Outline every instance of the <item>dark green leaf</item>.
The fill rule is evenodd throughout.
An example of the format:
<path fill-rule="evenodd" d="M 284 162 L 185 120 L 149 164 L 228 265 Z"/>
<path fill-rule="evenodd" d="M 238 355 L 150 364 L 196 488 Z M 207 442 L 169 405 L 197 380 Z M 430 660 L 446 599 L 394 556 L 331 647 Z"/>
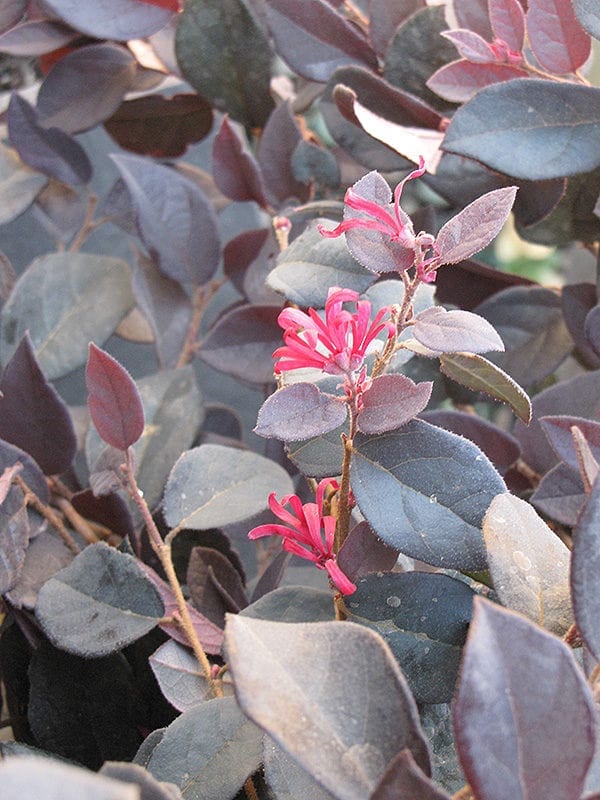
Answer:
<path fill-rule="evenodd" d="M 483 517 L 493 497 L 506 490 L 502 480 L 485 455 L 471 442 L 420 420 L 413 420 L 400 429 L 378 436 L 359 435 L 355 436 L 351 473 L 351 484 L 358 506 L 376 534 L 389 544 L 408 555 L 439 567 L 473 570 L 486 569 L 486 558 L 481 529 Z"/>
<path fill-rule="evenodd" d="M 600 152 L 596 146 L 597 128 L 600 123 L 600 88 L 538 79 L 517 79 L 485 88 L 456 112 L 446 133 L 443 148 L 450 152 L 476 159 L 490 167 L 513 177 L 534 180 L 562 177 L 592 170 L 600 166 Z"/>
<path fill-rule="evenodd" d="M 302 442 L 292 442 L 286 447 L 289 457 L 302 473 L 307 477 L 322 478 L 340 474 L 342 469 L 343 451 L 341 436 L 343 432 L 347 433 L 347 424 L 327 433 Z"/>
<path fill-rule="evenodd" d="M 472 612 L 473 591 L 463 582 L 444 575 L 421 572 L 375 573 L 357 581 L 357 591 L 346 600 L 350 619 L 379 633 L 387 643 L 395 656 L 418 703 L 449 703 L 454 693 L 462 650 Z"/>
<path fill-rule="evenodd" d="M 188 0 L 180 16 L 176 34 L 176 54 L 178 63 L 186 80 L 203 96 L 212 102 L 220 111 L 224 111 L 249 129 L 263 127 L 273 107 L 269 89 L 272 52 L 267 39 L 244 3 L 239 0 Z"/>
<path fill-rule="evenodd" d="M 135 559 L 99 543 L 88 547 L 68 566 L 53 576 L 40 591 L 36 608 L 37 618 L 48 637 L 56 646 L 71 653 L 91 657 L 109 654 L 136 640 L 156 626 L 165 610 L 157 592 L 142 572 Z"/>
<path fill-rule="evenodd" d="M 172 469 L 165 491 L 163 511 L 167 522 L 171 527 L 207 529 L 242 521 L 267 508 L 268 495 L 273 492 L 278 496 L 293 493 L 293 487 L 288 473 L 276 463 L 255 453 L 214 444 L 206 444 L 183 453 Z"/>
<path fill-rule="evenodd" d="M 567 547 L 536 513 L 530 504 L 513 495 L 505 493 L 494 498 L 484 518 L 483 531 L 490 571 L 494 587 L 503 605 L 522 614 L 546 629 L 558 635 L 564 635 L 573 621 L 570 597 L 569 572 L 570 553 Z"/>
<path fill-rule="evenodd" d="M 493 398 L 509 404 L 517 416 L 527 424 L 531 418 L 531 402 L 525 392 L 512 378 L 491 362 L 479 355 L 474 355 L 463 353 L 440 355 L 440 368 L 443 374 L 462 385 L 472 390 L 485 393 Z"/>
<path fill-rule="evenodd" d="M 90 340 L 101 346 L 134 304 L 130 282 L 130 271 L 125 261 L 114 257 L 79 253 L 54 253 L 36 259 L 19 278 L 12 294 L 2 310 L 0 334 L 0 354 L 4 364 L 8 361 L 25 332 L 29 331 L 39 365 L 48 379 L 60 377 L 85 363 Z"/>
<path fill-rule="evenodd" d="M 159 780 L 174 783 L 179 786 L 186 800 L 221 800 L 225 797 L 233 797 L 252 773 L 260 766 L 262 755 L 262 732 L 244 716 L 233 697 L 214 698 L 185 712 L 166 728 L 161 740 L 154 749 L 147 765 L 148 770 Z"/>
<path fill-rule="evenodd" d="M 363 800 L 375 787 L 390 760 L 404 747 L 411 749 L 417 762 L 425 770 L 429 770 L 429 758 L 414 704 L 404 679 L 390 653 L 376 634 L 352 623 L 329 622 L 288 624 L 229 615 L 226 628 L 226 649 L 239 700 L 245 712 L 322 785 L 341 800 Z M 269 670 L 270 680 L 264 681 L 265 670 Z"/>
<path fill-rule="evenodd" d="M 473 618 L 464 654 L 460 683 L 454 706 L 454 722 L 458 753 L 468 781 L 476 797 L 487 800 L 527 798 L 531 800 L 578 800 L 582 792 L 585 776 L 594 753 L 594 725 L 595 711 L 591 693 L 568 647 L 558 639 L 517 614 L 506 611 L 481 598 L 476 598 Z"/>

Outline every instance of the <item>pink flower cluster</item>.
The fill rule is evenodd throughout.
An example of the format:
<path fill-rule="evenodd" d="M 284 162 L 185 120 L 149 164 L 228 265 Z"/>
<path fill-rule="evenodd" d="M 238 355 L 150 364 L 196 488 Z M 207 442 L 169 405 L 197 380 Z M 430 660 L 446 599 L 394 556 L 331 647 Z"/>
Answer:
<path fill-rule="evenodd" d="M 307 313 L 294 308 L 286 308 L 279 314 L 278 323 L 284 330 L 283 336 L 285 345 L 275 350 L 272 356 L 278 360 L 274 367 L 276 373 L 303 368 L 317 368 L 328 374 L 348 375 L 360 369 L 364 362 L 368 347 L 382 330 L 388 327 L 388 338 L 396 332 L 392 324 L 384 321 L 388 308 L 382 308 L 371 322 L 371 303 L 366 300 L 359 300 L 359 294 L 353 290 L 334 287 L 329 290 L 325 308 L 325 320 L 311 307 Z M 343 304 L 355 302 L 356 312 L 344 309 Z"/>
<path fill-rule="evenodd" d="M 331 581 L 343 595 L 352 594 L 357 588 L 338 566 L 333 549 L 336 521 L 335 517 L 324 513 L 323 504 L 327 488 L 338 489 L 338 482 L 331 478 L 327 478 L 319 482 L 316 493 L 316 502 L 303 503 L 297 495 L 285 495 L 279 503 L 273 492 L 268 499 L 271 512 L 286 524 L 267 524 L 259 526 L 250 531 L 248 535 L 250 539 L 273 535 L 282 536 L 284 550 L 311 561 L 320 569 L 327 571 Z M 284 506 L 289 506 L 291 510 L 287 510 Z"/>

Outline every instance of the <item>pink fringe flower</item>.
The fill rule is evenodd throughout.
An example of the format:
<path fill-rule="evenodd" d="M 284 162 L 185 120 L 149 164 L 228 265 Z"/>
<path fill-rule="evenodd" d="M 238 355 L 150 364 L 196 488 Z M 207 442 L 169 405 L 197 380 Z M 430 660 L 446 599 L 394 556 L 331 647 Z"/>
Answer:
<path fill-rule="evenodd" d="M 343 595 L 353 594 L 357 587 L 343 572 L 337 563 L 333 548 L 336 520 L 334 516 L 323 514 L 323 503 L 326 491 L 330 486 L 335 489 L 339 488 L 336 480 L 329 478 L 320 481 L 316 493 L 316 503 L 311 502 L 303 504 L 297 495 L 285 495 L 279 503 L 273 492 L 269 498 L 270 509 L 284 524 L 265 524 L 252 529 L 248 535 L 251 540 L 276 534 L 283 538 L 283 549 L 298 556 L 311 561 L 320 569 L 327 571 L 332 582 Z M 289 506 L 292 510 L 286 510 L 285 506 Z"/>
<path fill-rule="evenodd" d="M 331 287 L 325 306 L 325 321 L 311 307 L 307 313 L 293 308 L 285 308 L 278 317 L 278 323 L 284 330 L 283 336 L 285 345 L 275 350 L 272 357 L 279 359 L 274 367 L 277 374 L 290 370 L 304 368 L 317 368 L 329 374 L 347 375 L 361 369 L 369 345 L 383 329 L 388 328 L 388 338 L 395 332 L 392 323 L 382 321 L 390 309 L 384 308 L 378 312 L 373 321 L 370 320 L 371 304 L 366 300 L 359 300 L 359 294 L 353 290 Z M 356 312 L 351 312 L 342 308 L 345 302 L 356 303 Z"/>

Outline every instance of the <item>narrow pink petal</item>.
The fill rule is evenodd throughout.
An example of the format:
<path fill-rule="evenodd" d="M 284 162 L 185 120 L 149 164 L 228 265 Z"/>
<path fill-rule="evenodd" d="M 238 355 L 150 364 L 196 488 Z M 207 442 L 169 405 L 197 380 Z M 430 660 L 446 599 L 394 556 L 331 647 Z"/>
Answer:
<path fill-rule="evenodd" d="M 366 199 L 357 194 L 351 187 L 346 193 L 344 200 L 345 204 L 351 208 L 374 217 L 388 229 L 388 233 L 392 233 L 396 232 L 396 222 L 390 213 L 381 206 L 374 202 Z"/>
<path fill-rule="evenodd" d="M 325 554 L 324 546 L 321 531 L 321 518 L 316 503 L 309 503 L 304 505 L 304 514 L 308 531 L 310 535 L 311 548 L 315 554 L 321 557 Z"/>
<path fill-rule="evenodd" d="M 326 561 L 324 565 L 332 581 L 341 593 L 345 595 L 353 594 L 356 590 L 356 586 L 343 572 L 338 565 L 335 559 L 331 558 Z"/>
<path fill-rule="evenodd" d="M 298 309 L 292 308 L 285 308 L 280 313 L 278 317 L 278 323 L 283 329 L 294 328 L 293 329 L 311 327 L 311 319 L 306 313 Z"/>
<path fill-rule="evenodd" d="M 353 290 L 339 287 L 330 287 L 326 303 L 326 307 L 332 303 L 343 302 L 356 302 L 359 297 L 359 293 Z"/>
<path fill-rule="evenodd" d="M 293 531 L 283 525 L 275 524 L 263 524 L 265 525 L 258 526 L 252 529 L 248 534 L 248 538 L 253 540 L 262 537 L 276 535 L 288 538 L 294 535 Z"/>
<path fill-rule="evenodd" d="M 360 218 L 352 218 L 343 221 L 334 230 L 328 231 L 319 225 L 319 232 L 327 238 L 334 238 L 339 236 L 349 230 L 360 228 L 371 230 L 378 231 L 390 237 L 398 233 L 396 224 L 393 228 L 378 221 Z"/>
<path fill-rule="evenodd" d="M 303 547 L 290 539 L 285 539 L 282 546 L 285 551 L 290 552 L 300 557 L 316 563 L 318 559 L 318 556 L 314 555 L 311 551 Z"/>

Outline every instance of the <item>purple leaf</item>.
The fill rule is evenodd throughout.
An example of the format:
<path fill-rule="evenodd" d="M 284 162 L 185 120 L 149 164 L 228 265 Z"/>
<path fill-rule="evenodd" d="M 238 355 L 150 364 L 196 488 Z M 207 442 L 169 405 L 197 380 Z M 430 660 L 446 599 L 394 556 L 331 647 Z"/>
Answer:
<path fill-rule="evenodd" d="M 597 39 L 600 39 L 600 10 L 594 0 L 573 0 L 573 7 L 581 25 L 589 33 Z"/>
<path fill-rule="evenodd" d="M 526 19 L 529 42 L 534 55 L 544 69 L 556 74 L 572 73 L 579 69 L 587 60 L 591 51 L 591 37 L 584 31 L 575 15 L 572 3 L 561 0 L 530 0 Z"/>
<path fill-rule="evenodd" d="M 453 264 L 471 257 L 487 246 L 497 236 L 508 217 L 514 201 L 517 189 L 513 186 L 490 191 L 474 201 L 443 225 L 436 239 L 436 248 L 439 255 L 441 264 Z"/>
<path fill-rule="evenodd" d="M 223 268 L 225 273 L 240 293 L 252 304 L 283 306 L 282 296 L 266 285 L 267 278 L 270 277 L 280 252 L 272 227 L 245 231 L 229 241 L 223 252 Z"/>
<path fill-rule="evenodd" d="M 358 427 L 363 433 L 372 434 L 377 434 L 400 427 L 419 414 L 428 404 L 433 386 L 433 382 L 423 382 L 415 384 L 412 380 L 401 374 L 391 374 L 380 376 L 374 379 L 370 388 L 362 394 L 363 406 L 358 415 Z"/>
<path fill-rule="evenodd" d="M 520 53 L 523 49 L 525 34 L 525 15 L 520 0 L 489 0 L 489 8 L 490 20 L 494 35 L 498 39 L 506 43 L 511 50 Z"/>
<path fill-rule="evenodd" d="M 74 428 L 67 406 L 51 384 L 46 379 L 37 361 L 29 335 L 26 333 L 6 366 L 0 382 L 0 437 L 28 452 L 47 475 L 59 474 L 68 469 L 75 455 L 77 444 Z"/>
<path fill-rule="evenodd" d="M 88 391 L 88 406 L 93 423 L 102 439 L 116 449 L 125 451 L 141 437 L 144 427 L 144 412 L 140 396 L 134 381 L 126 370 L 111 356 L 91 342 L 86 373 L 86 383 Z"/>
<path fill-rule="evenodd" d="M 527 77 L 528 73 L 521 69 L 510 65 L 491 63 L 475 63 L 463 59 L 446 64 L 434 73 L 427 81 L 427 86 L 441 97 L 451 102 L 463 103 L 468 101 L 481 89 L 490 85 L 514 79 Z"/>
<path fill-rule="evenodd" d="M 207 334 L 198 351 L 199 357 L 215 369 L 254 385 L 264 386 L 273 383 L 272 361 L 271 357 L 273 352 L 281 343 L 281 329 L 276 322 L 280 309 L 273 306 L 265 306 L 243 305 L 223 314 Z"/>
<path fill-rule="evenodd" d="M 600 422 L 591 421 L 580 417 L 568 416 L 547 416 L 539 418 L 539 421 L 552 447 L 560 459 L 575 469 L 579 469 L 579 464 L 571 430 L 575 426 L 582 432 L 591 448 L 592 455 L 598 460 L 600 456 Z"/>
<path fill-rule="evenodd" d="M 383 57 L 390 41 L 396 29 L 414 13 L 426 6 L 426 0 L 369 0 L 369 33 L 371 42 L 377 54 Z"/>
<path fill-rule="evenodd" d="M 575 343 L 578 355 L 584 362 L 586 366 L 592 369 L 597 369 L 600 365 L 600 358 L 590 344 L 585 335 L 585 322 L 587 315 L 597 304 L 597 294 L 595 285 L 591 283 L 575 283 L 563 287 L 561 292 L 562 312 L 567 328 Z"/>
<path fill-rule="evenodd" d="M 561 462 L 549 470 L 542 479 L 530 499 L 532 504 L 543 514 L 568 527 L 573 527 L 577 524 L 581 511 L 585 504 L 587 497 L 581 476 L 578 469 Z"/>
<path fill-rule="evenodd" d="M 28 5 L 27 0 L 4 0 L 2 7 L 0 10 L 0 31 L 6 30 L 17 24 L 24 15 Z"/>
<path fill-rule="evenodd" d="M 269 236 L 270 231 L 264 227 L 240 233 L 226 244 L 223 250 L 223 266 L 224 272 L 240 294 L 245 295 L 244 282 L 246 271 L 259 255 Z"/>
<path fill-rule="evenodd" d="M 266 0 L 267 20 L 279 54 L 296 73 L 309 80 L 326 82 L 337 68 L 358 63 L 377 70 L 377 58 L 367 41 L 355 27 L 323 0 L 305 0 L 301 4 L 294 0 Z"/>
<path fill-rule="evenodd" d="M 0 594 L 6 593 L 16 585 L 22 570 L 30 535 L 28 516 L 23 492 L 19 487 L 10 485 L 10 481 L 19 470 L 14 467 L 5 468 L 2 478 L 7 492 L 0 505 Z"/>
<path fill-rule="evenodd" d="M 237 613 L 248 605 L 248 600 L 239 573 L 232 565 L 228 558 L 213 548 L 197 546 L 193 548 L 191 552 L 187 571 L 186 582 L 189 588 L 191 600 L 197 610 L 221 628 L 224 628 L 226 612 Z"/>
<path fill-rule="evenodd" d="M 158 358 L 162 368 L 170 368 L 175 367 L 182 352 L 189 328 L 192 315 L 192 304 L 188 295 L 177 282 L 162 274 L 152 260 L 138 252 L 134 265 L 132 287 L 138 305 L 152 329 Z"/>
<path fill-rule="evenodd" d="M 594 728 L 595 712 L 590 690 L 568 647 L 557 638 L 516 614 L 476 596 L 473 616 L 463 658 L 461 678 L 453 709 L 456 746 L 468 782 L 478 800 L 513 800 L 526 797 L 530 800 L 578 800 L 582 792 L 585 776 L 594 754 Z M 532 731 L 544 732 L 543 743 Z"/>
<path fill-rule="evenodd" d="M 37 56 L 49 53 L 64 46 L 77 37 L 77 32 L 57 22 L 46 20 L 24 21 L 5 31 L 0 37 L 0 52 L 20 56 Z"/>
<path fill-rule="evenodd" d="M 221 251 L 217 220 L 211 204 L 204 192 L 192 181 L 174 170 L 141 157 L 128 155 L 112 155 L 113 159 L 120 171 L 129 191 L 136 211 L 138 227 L 143 242 L 157 262 L 162 273 L 184 285 L 201 286 L 213 276 L 219 264 Z"/>
<path fill-rule="evenodd" d="M 205 617 L 198 611 L 188 604 L 188 608 L 194 629 L 206 653 L 210 655 L 220 655 L 223 641 L 223 631 L 216 625 Z M 157 575 L 155 571 L 144 563 L 139 562 L 145 574 L 156 588 L 164 604 L 164 617 L 172 617 L 178 613 L 177 602 L 170 586 Z M 189 646 L 187 638 L 179 625 L 173 622 L 162 622 L 159 627 L 174 640 L 182 644 Z"/>
<path fill-rule="evenodd" d="M 408 749 L 403 749 L 398 755 L 388 766 L 380 782 L 368 800 L 399 800 L 399 798 L 418 798 L 418 800 L 451 800 L 450 796 L 430 778 L 426 775 L 416 762 L 412 754 Z"/>
<path fill-rule="evenodd" d="M 576 624 L 586 645 L 598 661 L 600 657 L 600 481 L 596 481 L 589 495 L 582 514 L 573 533 L 573 546 L 571 570 L 571 584 Z"/>
<path fill-rule="evenodd" d="M 596 305 L 590 310 L 586 316 L 584 324 L 584 334 L 587 341 L 591 346 L 596 354 L 600 357 L 600 305 Z"/>
<path fill-rule="evenodd" d="M 214 180 L 217 186 L 227 197 L 240 202 L 254 200 L 265 209 L 268 205 L 265 195 L 264 180 L 259 166 L 241 135 L 231 124 L 226 114 L 223 118 L 219 131 L 213 142 L 212 159 Z"/>
<path fill-rule="evenodd" d="M 423 345 L 436 353 L 450 353 L 457 352 L 484 353 L 490 351 L 504 351 L 504 345 L 502 340 L 493 326 L 481 316 L 467 311 L 457 310 L 448 311 L 441 306 L 434 306 L 419 313 L 415 318 L 414 325 L 412 331 L 415 339 Z"/>
<path fill-rule="evenodd" d="M 23 161 L 30 166 L 51 177 L 68 184 L 75 185 L 86 183 L 90 180 L 92 172 L 91 164 L 83 148 L 69 135 L 55 128 L 46 129 L 40 124 L 36 110 L 17 94 L 13 94 L 7 112 L 9 137 Z"/>
<path fill-rule="evenodd" d="M 458 22 L 459 27 L 469 29 L 477 33 L 487 41 L 491 41 L 493 37 L 489 16 L 488 0 L 451 0 L 454 13 Z"/>
<path fill-rule="evenodd" d="M 42 83 L 38 96 L 37 105 L 40 122 L 46 128 L 56 127 L 67 133 L 78 133 L 92 128 L 112 115 L 120 105 L 126 92 L 130 90 L 137 71 L 136 61 L 127 49 L 115 44 L 104 43 L 84 46 L 65 56 L 56 63 Z"/>
<path fill-rule="evenodd" d="M 21 464 L 23 468 L 20 474 L 30 490 L 46 505 L 49 501 L 49 491 L 46 479 L 39 466 L 30 455 L 18 447 L 0 439 L 0 474 L 6 467 L 11 467 L 16 464 Z"/>
<path fill-rule="evenodd" d="M 477 261 L 467 260 L 453 266 L 451 270 L 440 270 L 437 275 L 436 284 L 436 298 L 441 303 L 455 305 L 465 310 L 472 310 L 498 292 L 510 286 L 533 285 L 532 281 L 523 277 L 501 272 Z"/>
<path fill-rule="evenodd" d="M 338 563 L 343 572 L 354 582 L 359 578 L 371 572 L 390 572 L 397 562 L 399 551 L 382 541 L 372 530 L 364 519 L 352 528 L 339 551 L 338 558 Z"/>
<path fill-rule="evenodd" d="M 172 11 L 135 0 L 97 0 L 92 6 L 75 0 L 45 0 L 45 5 L 68 24 L 77 30 L 92 37 L 122 41 L 133 39 L 142 39 L 155 33 L 167 25 L 173 16 Z"/>
<path fill-rule="evenodd" d="M 329 432 L 345 422 L 347 415 L 347 406 L 343 399 L 322 392 L 312 383 L 297 383 L 279 389 L 267 399 L 259 411 L 255 433 L 266 438 L 276 438 L 286 441 L 302 441 Z"/>
<path fill-rule="evenodd" d="M 73 494 L 71 502 L 76 511 L 84 517 L 99 523 L 123 538 L 127 536 L 133 539 L 134 533 L 133 518 L 126 501 L 120 493 L 110 493 L 100 497 L 96 497 L 91 490 L 87 489 Z"/>
<path fill-rule="evenodd" d="M 258 151 L 258 160 L 267 189 L 268 196 L 273 198 L 276 204 L 282 203 L 289 199 L 294 197 L 303 202 L 308 199 L 310 191 L 308 186 L 297 181 L 294 176 L 291 164 L 295 148 L 302 139 L 301 132 L 296 122 L 289 103 L 282 103 L 270 115 L 262 134 Z"/>
<path fill-rule="evenodd" d="M 487 41 L 476 33 L 466 29 L 458 29 L 456 30 L 443 31 L 442 35 L 456 46 L 462 58 L 467 60 L 472 63 L 489 63 L 494 61 L 494 55 Z"/>
<path fill-rule="evenodd" d="M 250 601 L 252 603 L 278 588 L 291 558 L 292 554 L 282 550 L 273 559 L 268 565 L 259 578 L 255 585 Z"/>
<path fill-rule="evenodd" d="M 112 138 L 124 149 L 143 155 L 149 155 L 165 158 L 175 158 L 184 154 L 189 144 L 195 143 L 201 140 L 210 132 L 213 122 L 213 109 L 206 100 L 197 94 L 187 93 L 166 97 L 159 95 L 147 95 L 123 102 L 112 116 L 104 122 L 104 127 Z"/>

